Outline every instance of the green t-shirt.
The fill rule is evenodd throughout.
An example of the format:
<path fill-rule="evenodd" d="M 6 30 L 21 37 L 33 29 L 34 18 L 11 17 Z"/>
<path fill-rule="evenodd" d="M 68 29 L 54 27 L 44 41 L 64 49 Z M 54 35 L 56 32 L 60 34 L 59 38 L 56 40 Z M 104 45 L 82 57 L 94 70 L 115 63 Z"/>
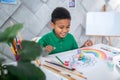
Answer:
<path fill-rule="evenodd" d="M 74 38 L 69 32 L 66 36 L 66 37 L 61 39 L 56 36 L 54 32 L 54 30 L 51 30 L 53 31 L 43 36 L 38 42 L 38 44 L 39 44 L 44 47 L 48 46 L 46 45 L 50 45 L 56 48 L 50 53 L 48 54 L 52 54 L 65 51 L 76 49 L 78 48 L 78 46 L 75 39 Z"/>

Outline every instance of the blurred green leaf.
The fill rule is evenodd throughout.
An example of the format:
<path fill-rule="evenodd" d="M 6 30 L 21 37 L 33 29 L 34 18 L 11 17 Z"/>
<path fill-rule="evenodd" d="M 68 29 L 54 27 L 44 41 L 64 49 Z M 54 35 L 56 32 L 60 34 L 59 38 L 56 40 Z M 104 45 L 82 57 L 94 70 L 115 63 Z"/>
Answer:
<path fill-rule="evenodd" d="M 20 50 L 20 54 L 21 56 L 20 61 L 31 61 L 36 59 L 36 57 L 40 56 L 42 53 L 42 49 L 40 45 L 33 41 L 29 41 L 23 40 L 21 44 L 22 46 L 22 50 Z"/>
<path fill-rule="evenodd" d="M 0 80 L 45 80 L 46 78 L 46 77 L 42 70 L 30 62 L 34 60 L 42 54 L 42 50 L 41 46 L 33 41 L 31 41 L 23 40 L 21 43 L 22 48 L 23 49 L 19 50 L 18 51 L 20 55 L 20 59 L 17 63 L 19 64 L 16 66 L 10 65 L 6 65 L 6 69 L 8 70 L 8 74 L 3 74 L 3 72 L 1 76 L 0 74 Z M 12 45 L 13 40 L 16 36 L 19 30 L 23 28 L 23 24 L 13 24 L 15 25 L 11 26 L 6 29 L 5 30 L 4 32 L 0 33 L 0 42 L 11 43 Z M 5 69 L 3 68 L 5 67 L 1 66 L 3 62 L 3 60 L 4 59 L 0 58 L 0 66 L 2 67 L 0 67 L 3 71 Z"/>
<path fill-rule="evenodd" d="M 19 30 L 23 28 L 23 24 L 15 24 L 12 26 L 8 26 L 10 27 L 6 28 L 4 32 L 0 33 L 0 42 L 12 42 L 13 40 L 16 36 Z"/>
<path fill-rule="evenodd" d="M 18 78 L 15 80 L 45 80 L 45 73 L 44 75 L 43 71 L 39 70 L 41 69 L 35 66 L 35 65 L 28 62 L 24 63 L 25 62 L 19 62 L 17 67 L 13 66 L 9 66 L 11 65 L 7 66 L 7 68 L 9 73 L 7 74 L 12 74 L 13 77 Z M 12 77 L 12 79 L 13 79 L 13 78 Z"/>

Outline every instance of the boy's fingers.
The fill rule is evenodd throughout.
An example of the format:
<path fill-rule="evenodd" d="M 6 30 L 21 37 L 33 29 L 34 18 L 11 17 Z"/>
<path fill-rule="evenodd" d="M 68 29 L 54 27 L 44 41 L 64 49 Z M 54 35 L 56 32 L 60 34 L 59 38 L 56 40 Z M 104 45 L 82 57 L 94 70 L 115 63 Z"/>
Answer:
<path fill-rule="evenodd" d="M 91 46 L 92 45 L 92 41 L 91 40 L 87 40 L 85 44 L 85 46 Z"/>
<path fill-rule="evenodd" d="M 50 46 L 47 46 L 48 49 L 53 50 L 54 50 L 54 47 Z"/>
<path fill-rule="evenodd" d="M 49 54 L 53 49 L 54 51 L 54 47 L 53 47 L 49 45 L 50 46 L 46 46 L 46 50 Z"/>

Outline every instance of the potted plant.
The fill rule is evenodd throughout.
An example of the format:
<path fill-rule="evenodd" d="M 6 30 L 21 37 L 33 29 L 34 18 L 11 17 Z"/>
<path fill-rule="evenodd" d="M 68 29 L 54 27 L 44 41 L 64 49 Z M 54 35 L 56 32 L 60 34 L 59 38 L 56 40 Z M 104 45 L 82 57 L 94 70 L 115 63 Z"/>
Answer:
<path fill-rule="evenodd" d="M 22 49 L 18 50 L 19 56 L 17 53 L 17 57 L 20 56 L 20 58 L 16 61 L 17 65 L 6 65 L 5 66 L 4 61 L 1 57 L 0 60 L 0 80 L 45 80 L 45 77 L 46 79 L 44 72 L 39 68 L 41 67 L 38 67 L 34 64 L 30 62 L 34 60 L 42 54 L 42 50 L 41 46 L 33 41 L 23 40 L 21 42 Z M 17 34 L 19 30 L 23 28 L 23 24 L 14 24 L 14 25 L 9 27 L 6 29 L 1 33 L 0 34 L 0 43 L 5 43 L 7 44 L 12 43 Z"/>

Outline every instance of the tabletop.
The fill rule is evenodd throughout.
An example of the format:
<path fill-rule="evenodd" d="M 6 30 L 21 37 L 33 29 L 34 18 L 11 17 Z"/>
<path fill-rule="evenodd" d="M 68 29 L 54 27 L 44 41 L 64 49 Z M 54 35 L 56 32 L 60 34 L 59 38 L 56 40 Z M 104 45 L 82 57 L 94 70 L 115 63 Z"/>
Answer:
<path fill-rule="evenodd" d="M 113 60 L 111 61 L 111 58 L 113 58 L 116 56 L 120 54 L 120 49 L 115 48 L 107 45 L 101 44 L 97 44 L 95 45 L 94 45 L 90 47 L 86 47 L 79 49 L 72 50 L 60 53 L 59 53 L 52 55 L 47 56 L 46 58 L 52 61 L 56 61 L 60 62 L 58 61 L 60 60 L 56 59 L 56 56 L 60 58 L 63 62 L 68 61 L 69 61 L 69 65 L 73 67 L 74 66 L 76 70 L 83 73 L 83 75 L 87 77 L 87 80 L 120 80 L 120 69 L 118 72 L 118 67 L 116 70 L 116 65 L 114 65 Z M 60 80 L 66 80 L 62 78 L 61 79 L 59 75 L 52 73 L 52 76 L 50 71 L 49 73 L 48 70 L 47 70 L 43 68 L 42 67 L 43 71 L 47 74 L 47 80 L 50 80 L 49 76 L 50 77 L 53 79 Z M 84 53 L 85 58 L 79 60 L 77 57 L 78 53 L 80 55 L 82 53 Z M 83 78 L 73 77 L 77 80 L 84 80 Z M 120 58 L 119 59 L 120 61 Z"/>

